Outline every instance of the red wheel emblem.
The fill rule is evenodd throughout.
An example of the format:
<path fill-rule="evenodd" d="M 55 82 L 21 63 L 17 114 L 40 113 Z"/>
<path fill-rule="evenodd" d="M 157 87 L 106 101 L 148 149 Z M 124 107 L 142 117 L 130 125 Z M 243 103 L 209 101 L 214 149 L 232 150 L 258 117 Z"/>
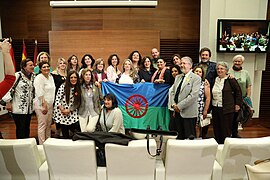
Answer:
<path fill-rule="evenodd" d="M 146 113 L 148 109 L 148 102 L 144 96 L 137 94 L 130 96 L 126 101 L 125 108 L 126 106 L 126 111 L 131 117 L 135 118 L 139 118 L 143 117 Z"/>

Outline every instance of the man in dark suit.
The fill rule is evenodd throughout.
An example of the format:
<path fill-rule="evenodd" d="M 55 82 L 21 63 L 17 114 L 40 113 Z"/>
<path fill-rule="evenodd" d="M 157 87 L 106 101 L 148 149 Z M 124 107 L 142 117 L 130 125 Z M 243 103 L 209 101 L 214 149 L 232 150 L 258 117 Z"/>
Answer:
<path fill-rule="evenodd" d="M 173 130 L 177 131 L 178 135 L 177 139 L 194 139 L 196 136 L 196 129 L 195 129 L 198 113 L 198 102 L 197 104 L 198 99 L 200 86 L 201 82 L 201 78 L 197 75 L 192 72 L 192 59 L 188 56 L 181 58 L 181 62 L 180 66 L 182 74 L 176 76 L 175 81 L 172 87 L 171 95 L 173 100 L 172 107 L 175 112 L 175 118 L 172 119 L 172 124 Z"/>

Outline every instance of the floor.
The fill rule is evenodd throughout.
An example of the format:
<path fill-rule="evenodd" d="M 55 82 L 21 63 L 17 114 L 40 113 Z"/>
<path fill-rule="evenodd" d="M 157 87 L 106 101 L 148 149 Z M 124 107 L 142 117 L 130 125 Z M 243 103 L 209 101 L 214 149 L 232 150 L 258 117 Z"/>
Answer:
<path fill-rule="evenodd" d="M 239 135 L 244 138 L 252 138 L 259 137 L 270 136 L 270 128 L 262 126 L 259 120 L 255 119 L 256 120 L 252 120 L 243 126 L 243 130 L 239 130 Z M 10 117 L 9 115 L 3 115 L 5 116 L 0 116 L 0 131 L 2 132 L 2 136 L 6 139 L 15 139 L 16 137 L 16 131 L 14 122 Z M 30 131 L 30 137 L 34 137 L 37 138 L 37 120 L 34 114 L 32 117 Z M 208 137 L 213 137 L 213 130 L 211 126 L 208 133 Z M 54 124 L 50 127 L 52 127 L 52 137 L 55 137 L 55 126 Z"/>

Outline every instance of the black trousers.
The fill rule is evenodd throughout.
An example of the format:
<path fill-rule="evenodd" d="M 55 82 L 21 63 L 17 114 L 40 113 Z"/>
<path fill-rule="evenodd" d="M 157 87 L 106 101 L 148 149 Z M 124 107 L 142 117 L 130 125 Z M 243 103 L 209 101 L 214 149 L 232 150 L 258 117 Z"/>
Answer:
<path fill-rule="evenodd" d="M 232 124 L 234 113 L 235 112 L 224 114 L 223 112 L 223 108 L 221 107 L 213 107 L 212 111 L 213 121 L 213 127 L 215 138 L 218 144 L 224 144 L 225 138 L 227 137 L 231 137 Z"/>
<path fill-rule="evenodd" d="M 232 125 L 232 137 L 237 137 L 238 135 L 238 123 L 237 119 L 238 115 L 238 112 L 235 112 L 234 115 Z"/>
<path fill-rule="evenodd" d="M 12 112 L 12 117 L 15 122 L 16 128 L 16 138 L 18 139 L 29 138 L 30 134 L 30 126 L 31 118 L 31 114 L 13 114 Z"/>
<path fill-rule="evenodd" d="M 64 139 L 68 139 L 71 138 L 69 134 L 69 131 L 73 132 L 72 133 L 76 132 L 80 132 L 81 131 L 79 123 L 79 121 L 70 125 L 67 125 L 61 124 L 61 128 L 63 136 Z"/>
<path fill-rule="evenodd" d="M 181 113 L 175 113 L 175 117 L 171 119 L 170 126 L 170 130 L 179 132 L 178 133 L 178 135 L 177 139 L 188 139 L 188 138 L 192 139 L 196 137 L 196 123 L 197 117 L 191 118 L 184 118 L 179 114 Z"/>

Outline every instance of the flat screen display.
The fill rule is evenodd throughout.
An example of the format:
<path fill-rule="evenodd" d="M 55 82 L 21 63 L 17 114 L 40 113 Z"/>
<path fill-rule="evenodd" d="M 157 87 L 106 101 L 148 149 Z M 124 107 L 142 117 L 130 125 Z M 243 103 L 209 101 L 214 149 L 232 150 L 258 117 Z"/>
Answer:
<path fill-rule="evenodd" d="M 238 20 L 232 19 L 234 20 L 224 19 L 218 19 L 217 34 L 217 52 L 234 52 L 257 53 L 265 53 L 269 52 L 270 45 L 269 38 L 269 31 L 270 21 L 264 20 Z"/>

